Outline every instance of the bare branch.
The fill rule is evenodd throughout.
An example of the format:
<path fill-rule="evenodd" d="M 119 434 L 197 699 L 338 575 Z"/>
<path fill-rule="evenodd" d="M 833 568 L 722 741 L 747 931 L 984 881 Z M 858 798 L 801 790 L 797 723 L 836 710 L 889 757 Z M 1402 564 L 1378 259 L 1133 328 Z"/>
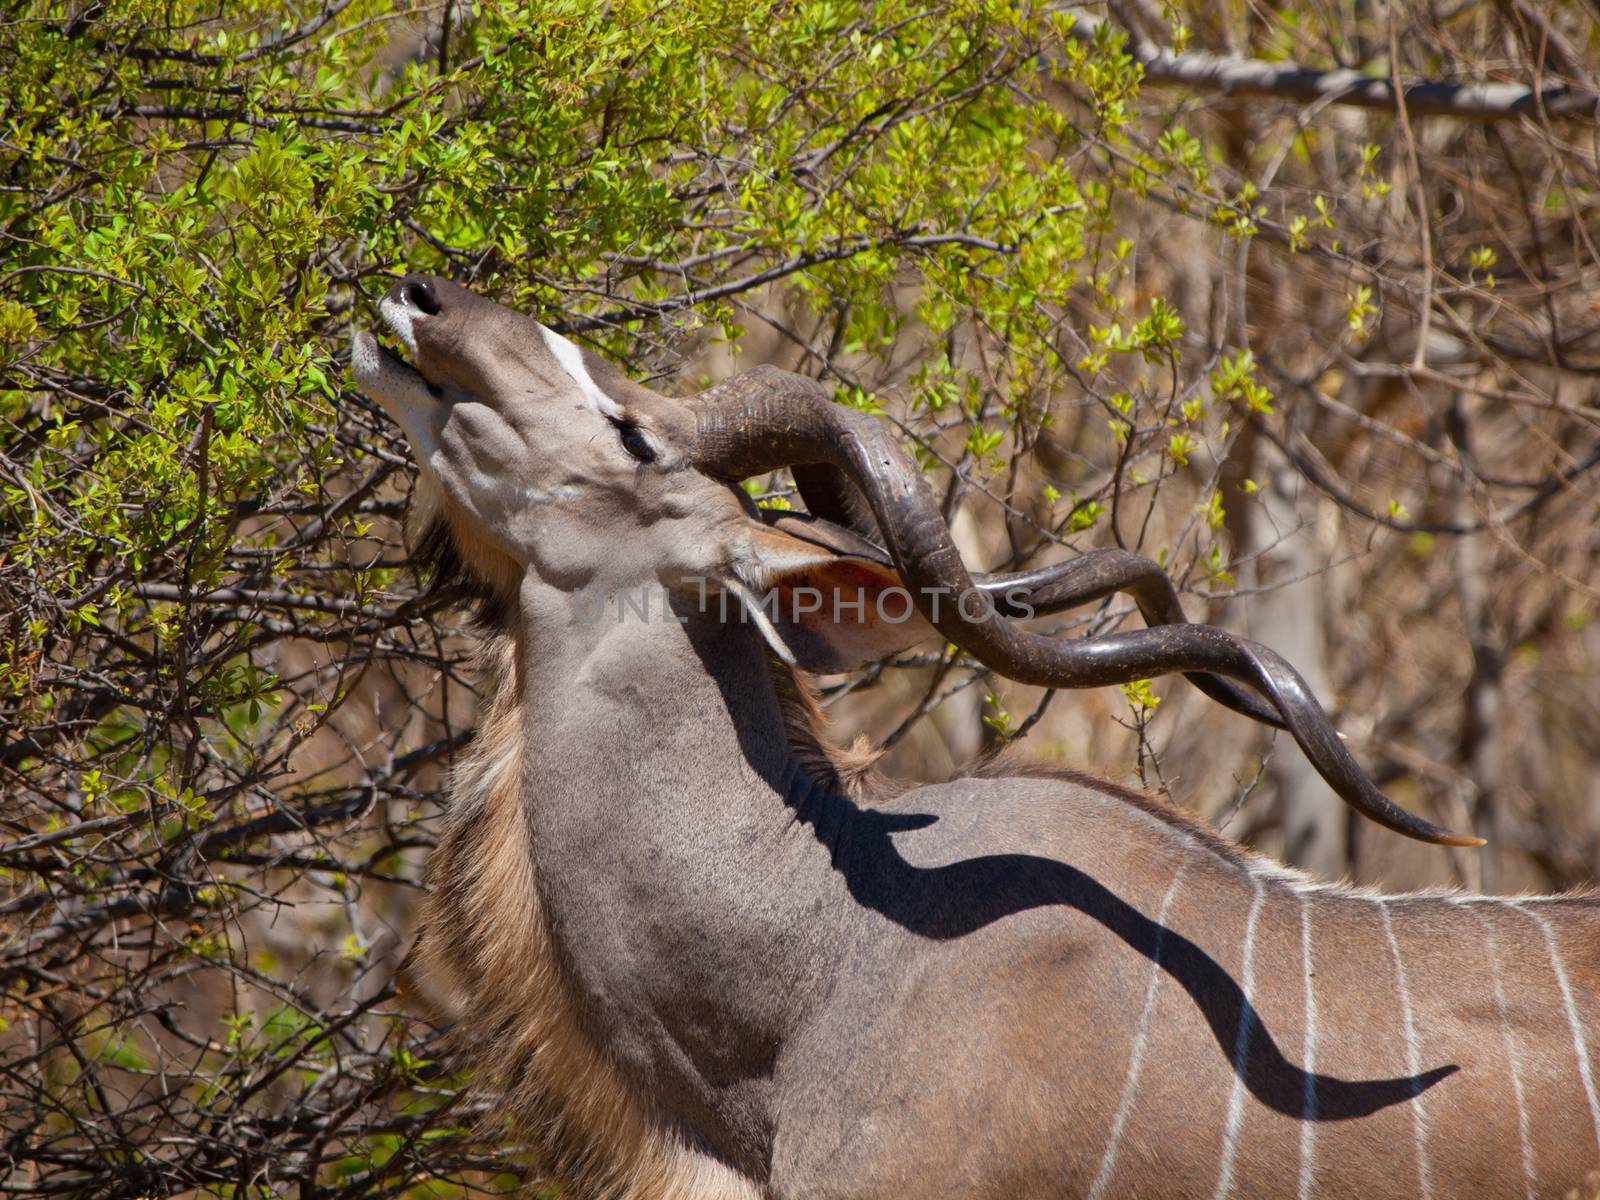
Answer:
<path fill-rule="evenodd" d="M 1317 101 L 1366 109 L 1398 112 L 1395 82 L 1348 68 L 1325 70 L 1205 51 L 1187 51 L 1180 54 L 1145 44 L 1129 33 L 1126 51 L 1143 67 L 1147 86 L 1174 86 L 1231 97 L 1263 96 L 1312 103 Z M 1600 95 L 1562 86 L 1538 90 L 1516 83 L 1461 83 L 1422 79 L 1402 83 L 1399 92 L 1411 117 L 1454 117 L 1481 122 L 1544 114 L 1552 118 L 1594 118 L 1600 110 Z M 1092 40 L 1104 21 L 1087 13 L 1079 13 L 1072 35 L 1082 41 Z"/>

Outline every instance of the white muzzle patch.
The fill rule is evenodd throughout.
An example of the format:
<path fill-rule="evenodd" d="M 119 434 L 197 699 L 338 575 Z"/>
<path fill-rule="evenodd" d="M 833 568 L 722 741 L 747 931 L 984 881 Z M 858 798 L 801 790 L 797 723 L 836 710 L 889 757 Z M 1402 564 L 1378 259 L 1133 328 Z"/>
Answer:
<path fill-rule="evenodd" d="M 417 347 L 413 325 L 413 310 L 408 303 L 385 296 L 378 304 L 380 314 L 414 359 L 417 354 Z"/>

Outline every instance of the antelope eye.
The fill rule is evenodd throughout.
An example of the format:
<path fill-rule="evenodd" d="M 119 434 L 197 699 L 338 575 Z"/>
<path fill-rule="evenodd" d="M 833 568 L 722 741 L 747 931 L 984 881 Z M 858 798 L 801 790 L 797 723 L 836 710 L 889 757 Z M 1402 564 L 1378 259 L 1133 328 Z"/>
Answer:
<path fill-rule="evenodd" d="M 652 463 L 658 458 L 655 449 L 638 426 L 627 422 L 619 422 L 618 427 L 622 446 L 632 457 L 641 462 Z"/>

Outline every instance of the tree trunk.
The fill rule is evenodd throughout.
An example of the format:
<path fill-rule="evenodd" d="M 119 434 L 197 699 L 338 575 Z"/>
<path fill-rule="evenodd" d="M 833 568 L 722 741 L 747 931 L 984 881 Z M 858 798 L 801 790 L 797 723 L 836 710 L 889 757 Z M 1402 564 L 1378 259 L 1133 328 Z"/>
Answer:
<path fill-rule="evenodd" d="M 1323 564 L 1317 550 L 1314 525 L 1316 495 L 1274 447 L 1263 439 L 1256 448 L 1263 486 L 1249 510 L 1249 547 L 1253 552 L 1257 587 L 1263 589 L 1250 598 L 1247 610 L 1251 637 L 1277 650 L 1299 669 L 1313 692 L 1326 704 L 1331 703 L 1326 634 L 1328 577 L 1317 569 Z M 1280 736 L 1265 770 L 1279 804 L 1284 834 L 1283 856 L 1288 862 L 1327 879 L 1340 878 L 1349 868 L 1347 808 L 1285 734 Z"/>

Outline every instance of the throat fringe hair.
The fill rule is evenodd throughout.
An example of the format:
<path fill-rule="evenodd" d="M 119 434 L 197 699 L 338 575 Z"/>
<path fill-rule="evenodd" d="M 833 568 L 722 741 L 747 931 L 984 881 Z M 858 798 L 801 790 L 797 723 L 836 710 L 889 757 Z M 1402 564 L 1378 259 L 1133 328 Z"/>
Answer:
<path fill-rule="evenodd" d="M 816 783 L 831 787 L 858 803 L 885 802 L 915 785 L 883 775 L 876 767 L 885 752 L 872 747 L 869 740 L 859 734 L 849 747 L 834 746 L 826 737 L 828 720 L 820 705 L 817 690 L 803 674 L 770 656 L 767 669 L 779 703 L 788 744 L 802 770 Z"/>

